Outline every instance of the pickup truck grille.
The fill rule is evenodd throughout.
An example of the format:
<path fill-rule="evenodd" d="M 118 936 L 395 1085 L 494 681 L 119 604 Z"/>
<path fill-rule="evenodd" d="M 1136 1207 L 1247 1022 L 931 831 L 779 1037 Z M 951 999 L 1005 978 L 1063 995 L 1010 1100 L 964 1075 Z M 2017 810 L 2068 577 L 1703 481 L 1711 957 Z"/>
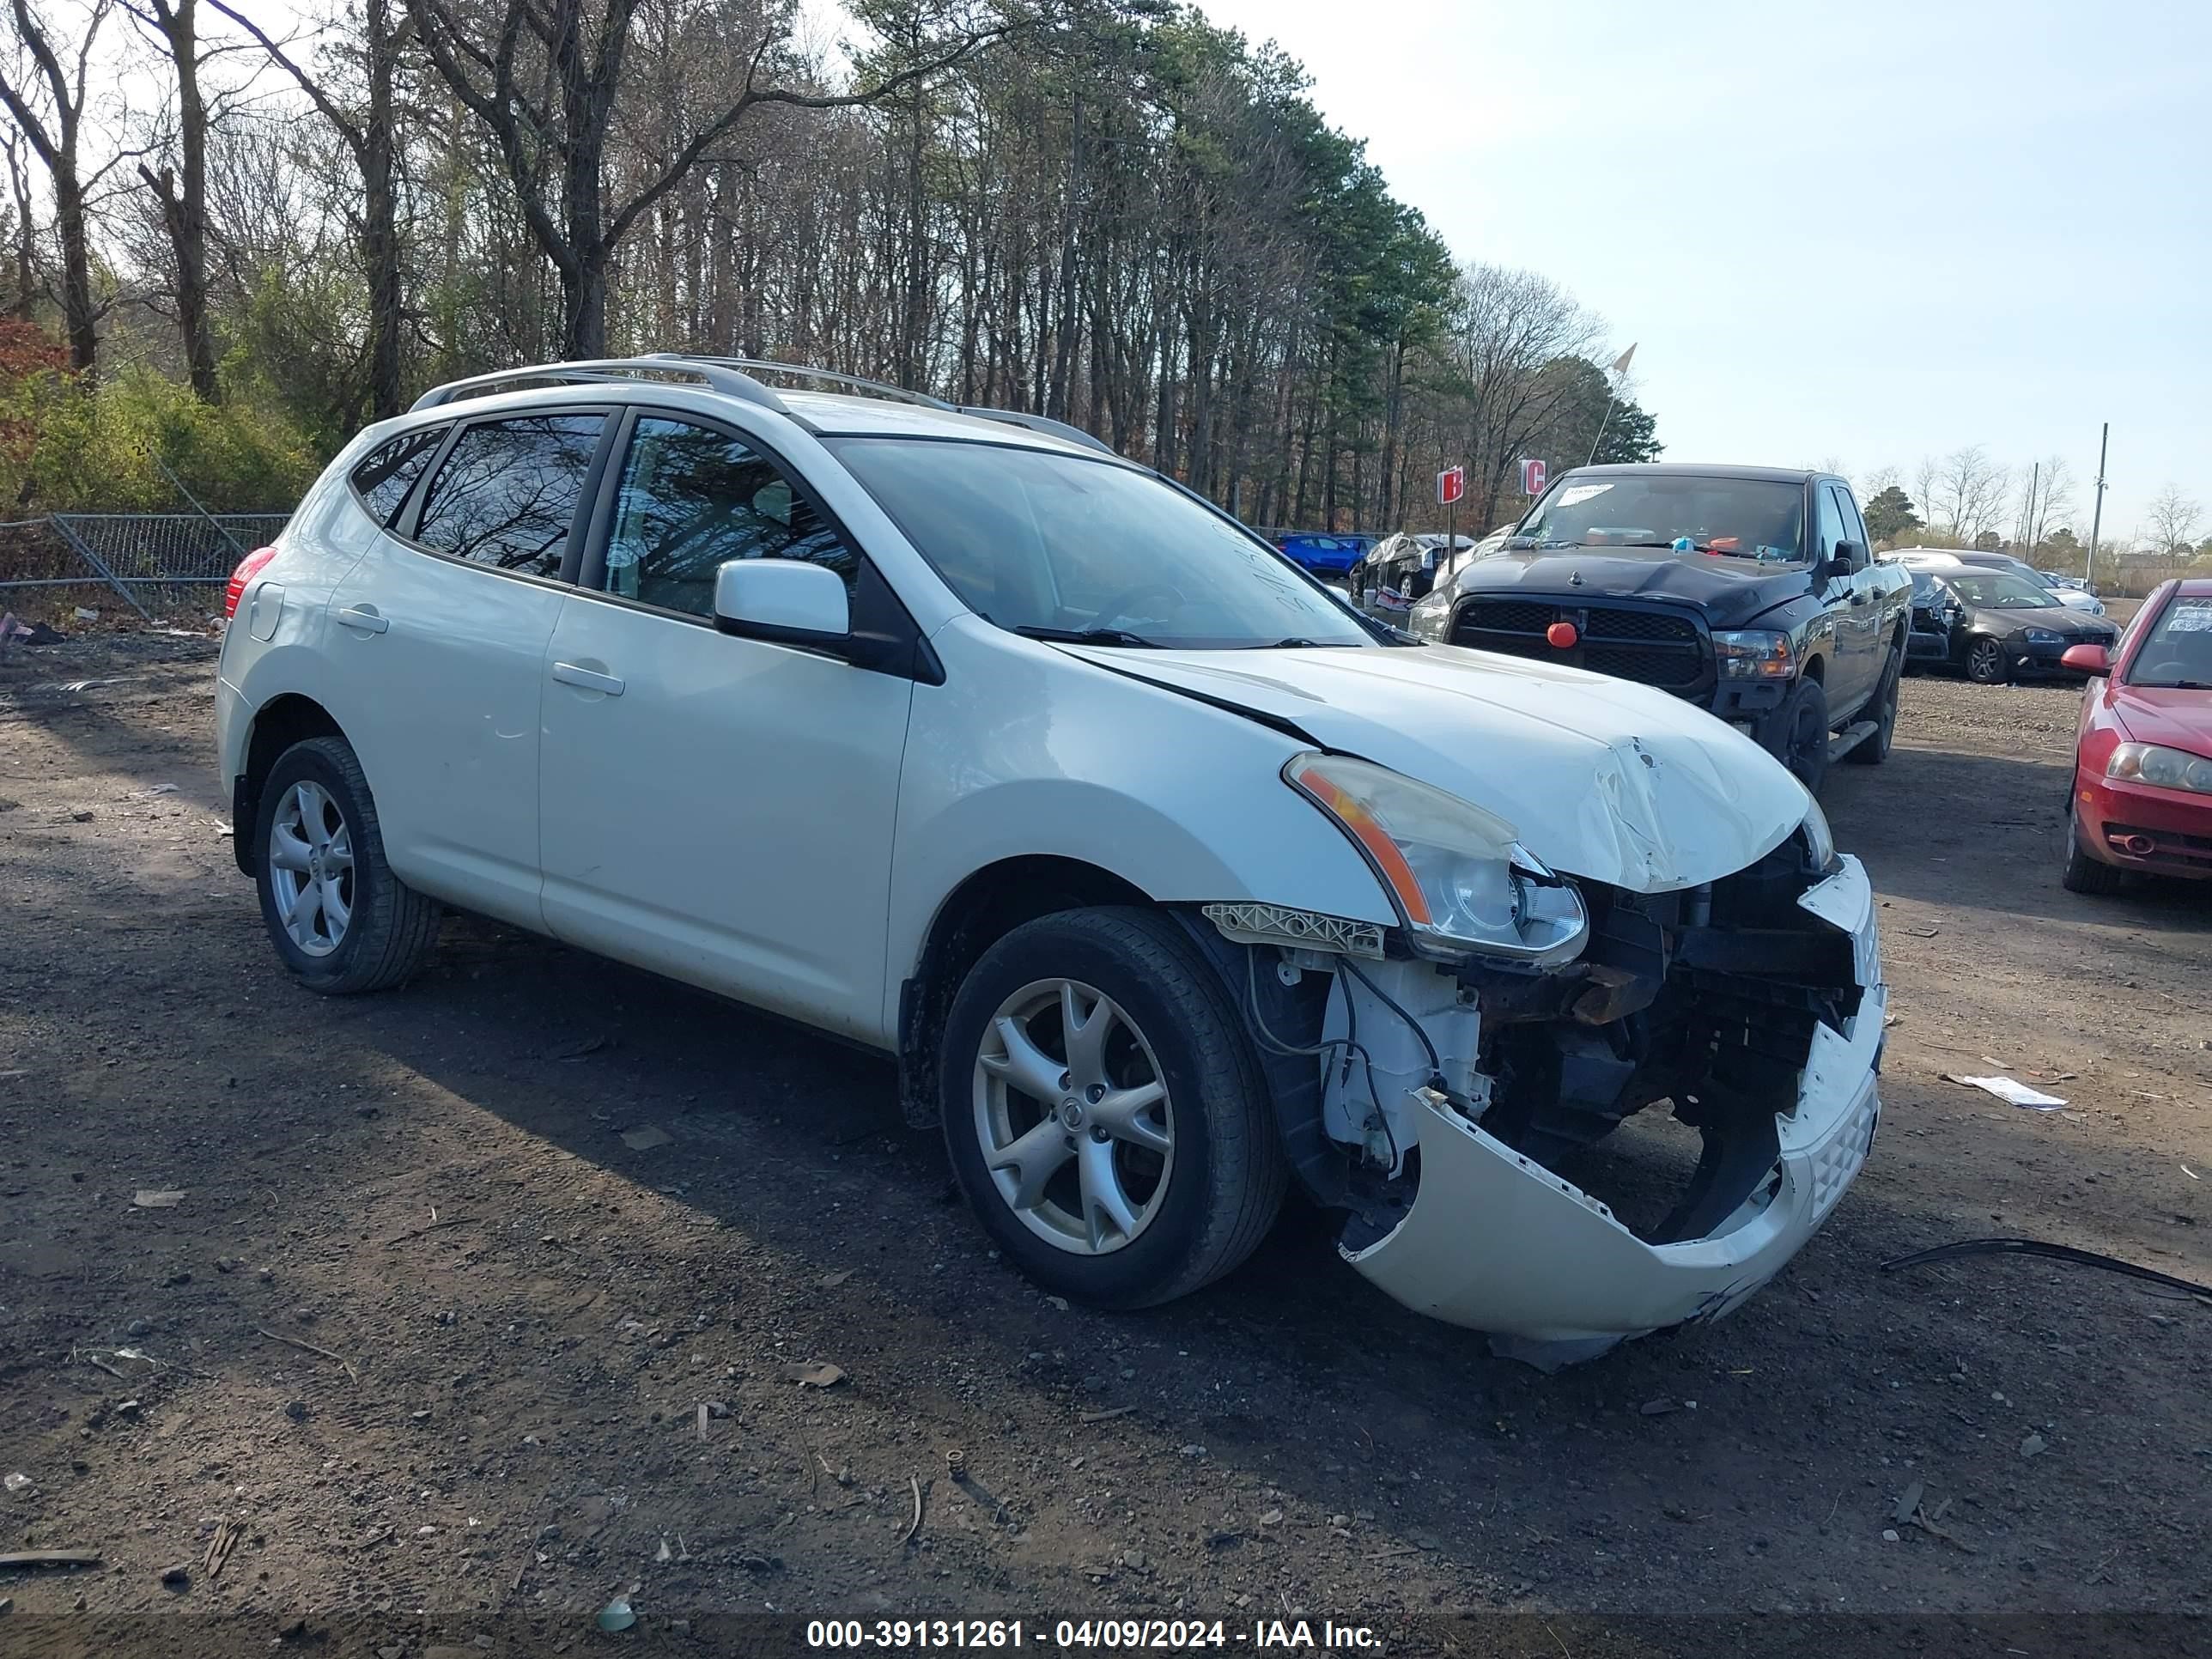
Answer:
<path fill-rule="evenodd" d="M 1529 600 L 1475 599 L 1463 604 L 1455 618 L 1450 641 L 1469 647 L 1566 664 L 1689 696 L 1709 685 L 1708 654 L 1700 628 L 1691 619 L 1665 611 L 1600 604 L 1558 604 Z M 1547 641 L 1546 629 L 1560 620 L 1577 624 L 1578 645 L 1562 652 Z"/>

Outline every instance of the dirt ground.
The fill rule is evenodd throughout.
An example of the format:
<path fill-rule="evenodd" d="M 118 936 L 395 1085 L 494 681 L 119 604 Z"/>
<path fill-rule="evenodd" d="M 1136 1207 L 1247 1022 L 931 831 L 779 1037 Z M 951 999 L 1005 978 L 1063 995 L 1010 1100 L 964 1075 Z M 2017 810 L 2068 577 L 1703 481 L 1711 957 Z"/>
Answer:
<path fill-rule="evenodd" d="M 399 1656 L 708 1641 L 736 1613 L 1054 1619 L 1136 1613 L 1365 1623 L 1401 1650 L 1637 1652 L 1636 1615 L 2041 1613 L 2153 1616 L 2211 1612 L 2212 1308 L 2093 1269 L 2008 1257 L 1881 1274 L 1885 1258 L 1966 1236 L 2026 1234 L 2212 1279 L 2212 895 L 2170 888 L 2094 901 L 2060 890 L 2058 824 L 2077 694 L 1912 679 L 1892 763 L 1837 769 L 1825 799 L 1840 846 L 1865 858 L 1878 889 L 1893 1004 L 1883 1132 L 1866 1175 L 1803 1256 L 1734 1318 L 1546 1378 L 1391 1305 L 1335 1260 L 1326 1231 L 1294 1213 L 1249 1265 L 1201 1296 L 1136 1318 L 1055 1306 L 998 1262 L 953 1193 L 934 1137 L 901 1127 L 889 1064 L 555 945 L 454 921 L 433 969 L 399 994 L 324 1002 L 285 979 L 235 868 L 210 762 L 211 641 L 153 634 L 12 652 L 0 670 L 0 1549 L 94 1549 L 94 1570 L 0 1570 L 0 1650 L 58 1653 L 155 1642 L 173 1654 L 303 1645 Z M 2038 1115 L 1942 1079 L 1998 1069 L 2066 1097 L 2064 1111 Z M 591 1627 L 618 1592 L 642 1621 L 622 1639 Z M 1492 1636 L 1463 1616 L 1492 1609 L 1535 1614 Z M 1893 1518 L 1911 1490 L 1941 1534 Z M 826 1389 L 790 1380 L 815 1363 L 842 1372 Z"/>

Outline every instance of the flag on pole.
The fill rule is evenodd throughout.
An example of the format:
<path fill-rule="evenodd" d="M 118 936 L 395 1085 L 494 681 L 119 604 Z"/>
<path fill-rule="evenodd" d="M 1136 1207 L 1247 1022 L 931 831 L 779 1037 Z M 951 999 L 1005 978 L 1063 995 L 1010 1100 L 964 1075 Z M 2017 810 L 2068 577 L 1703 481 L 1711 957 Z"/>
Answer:
<path fill-rule="evenodd" d="M 1610 366 L 1610 372 L 1616 374 L 1623 374 L 1627 371 L 1637 347 L 1636 343 L 1632 343 Z"/>

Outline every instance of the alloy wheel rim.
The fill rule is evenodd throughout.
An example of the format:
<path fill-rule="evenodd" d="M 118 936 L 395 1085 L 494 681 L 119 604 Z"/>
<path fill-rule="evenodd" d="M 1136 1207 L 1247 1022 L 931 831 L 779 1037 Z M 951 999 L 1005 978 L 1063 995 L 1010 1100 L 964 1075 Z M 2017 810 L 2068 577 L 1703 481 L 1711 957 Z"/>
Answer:
<path fill-rule="evenodd" d="M 1994 641 L 1985 641 L 1975 646 L 1970 659 L 1970 666 L 1984 674 L 1993 672 L 2001 664 L 2001 652 Z"/>
<path fill-rule="evenodd" d="M 986 1170 L 1007 1207 L 1029 1231 L 1060 1250 L 1082 1256 L 1104 1255 L 1129 1245 L 1156 1219 L 1166 1195 L 1176 1156 L 1168 1091 L 1154 1051 L 1127 1011 L 1094 988 L 1073 979 L 1048 978 L 1029 982 L 1006 998 L 985 1030 L 973 1073 L 973 1113 Z"/>
<path fill-rule="evenodd" d="M 303 779 L 286 791 L 271 821 L 268 860 L 278 921 L 295 945 L 309 957 L 326 957 L 337 949 L 347 934 L 355 901 L 355 865 L 349 827 L 333 797 L 319 784 Z"/>

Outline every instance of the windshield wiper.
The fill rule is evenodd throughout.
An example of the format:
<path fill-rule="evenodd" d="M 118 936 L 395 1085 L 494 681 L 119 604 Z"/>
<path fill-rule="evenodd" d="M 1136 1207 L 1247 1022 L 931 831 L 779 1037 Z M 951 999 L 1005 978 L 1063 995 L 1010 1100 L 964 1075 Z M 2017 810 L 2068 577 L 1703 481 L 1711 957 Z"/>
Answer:
<path fill-rule="evenodd" d="M 1244 647 L 1250 649 L 1332 648 L 1360 648 L 1360 641 L 1323 641 L 1304 636 L 1290 636 L 1267 644 Z"/>
<path fill-rule="evenodd" d="M 2137 680 L 2129 683 L 2138 689 L 2171 689 L 2197 690 L 2212 690 L 2212 683 L 2191 679 L 2162 680 Z"/>
<path fill-rule="evenodd" d="M 1139 635 L 1112 628 L 1096 628 L 1074 629 L 1035 625 L 1016 625 L 1008 630 L 1025 637 L 1046 641 L 1145 648 L 1158 648 L 1155 641 Z"/>

